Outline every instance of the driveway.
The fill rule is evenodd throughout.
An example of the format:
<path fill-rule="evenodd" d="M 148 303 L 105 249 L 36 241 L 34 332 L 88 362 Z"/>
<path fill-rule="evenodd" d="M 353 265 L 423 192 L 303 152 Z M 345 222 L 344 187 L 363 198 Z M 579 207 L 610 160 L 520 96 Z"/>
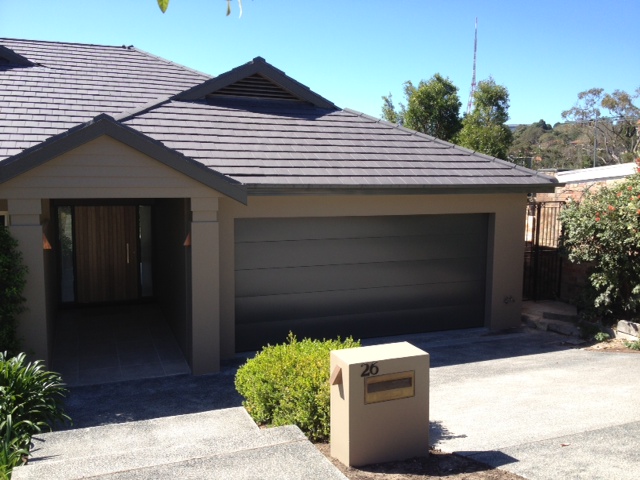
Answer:
<path fill-rule="evenodd" d="M 637 479 L 640 462 L 640 354 L 585 351 L 570 342 L 570 337 L 528 329 L 493 335 L 482 328 L 371 340 L 362 343 L 369 344 L 407 340 L 431 354 L 430 418 L 431 424 L 430 443 L 444 451 L 460 453 L 531 479 L 586 478 Z M 181 376 L 87 387 L 72 387 L 67 409 L 78 427 L 124 422 L 238 406 L 241 400 L 233 388 L 233 378 L 236 367 L 245 360 L 240 357 L 225 365 L 220 374 L 197 377 Z"/>
<path fill-rule="evenodd" d="M 507 335 L 470 335 L 447 342 L 415 337 L 412 342 L 430 353 L 432 362 L 430 396 L 431 444 L 444 451 L 457 452 L 530 479 L 582 478 L 587 479 L 637 479 L 640 465 L 640 354 L 587 351 L 567 342 L 572 338 L 534 330 L 525 330 Z"/>

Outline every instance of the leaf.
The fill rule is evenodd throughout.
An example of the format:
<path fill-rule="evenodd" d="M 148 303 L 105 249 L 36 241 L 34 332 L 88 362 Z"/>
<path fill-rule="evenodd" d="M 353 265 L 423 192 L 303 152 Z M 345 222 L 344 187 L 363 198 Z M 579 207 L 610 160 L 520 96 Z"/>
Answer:
<path fill-rule="evenodd" d="M 229 16 L 231 12 L 231 0 L 227 0 L 227 7 L 226 16 Z M 242 5 L 242 0 L 238 0 L 239 12 L 239 18 L 242 17 L 243 10 Z"/>
<path fill-rule="evenodd" d="M 164 13 L 165 13 L 167 9 L 169 4 L 169 0 L 157 0 L 158 5 L 163 14 Z"/>

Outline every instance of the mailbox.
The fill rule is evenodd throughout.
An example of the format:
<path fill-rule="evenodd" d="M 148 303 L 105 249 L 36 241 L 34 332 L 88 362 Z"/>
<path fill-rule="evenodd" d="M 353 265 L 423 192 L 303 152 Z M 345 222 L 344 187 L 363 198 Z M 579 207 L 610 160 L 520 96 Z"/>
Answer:
<path fill-rule="evenodd" d="M 429 354 L 406 342 L 331 351 L 331 420 L 330 444 L 332 456 L 348 466 L 359 466 L 428 455 L 429 447 Z"/>

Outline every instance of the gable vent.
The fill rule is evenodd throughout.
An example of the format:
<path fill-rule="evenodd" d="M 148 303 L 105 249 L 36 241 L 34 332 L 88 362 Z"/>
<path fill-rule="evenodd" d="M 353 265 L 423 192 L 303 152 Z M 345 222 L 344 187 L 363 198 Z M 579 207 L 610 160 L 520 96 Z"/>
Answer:
<path fill-rule="evenodd" d="M 258 98 L 280 100 L 294 100 L 299 101 L 300 99 L 281 87 L 272 82 L 268 79 L 258 74 L 254 74 L 224 87 L 208 95 L 209 98 L 216 97 L 233 97 Z"/>

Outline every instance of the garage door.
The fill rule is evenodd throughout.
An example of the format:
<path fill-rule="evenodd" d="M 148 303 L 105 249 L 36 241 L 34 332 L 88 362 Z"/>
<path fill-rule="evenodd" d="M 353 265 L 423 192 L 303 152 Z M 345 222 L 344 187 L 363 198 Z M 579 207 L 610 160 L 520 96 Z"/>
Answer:
<path fill-rule="evenodd" d="M 468 215 L 450 215 L 253 219 L 238 219 L 235 224 L 236 349 L 240 351 L 256 349 L 263 345 L 283 342 L 290 330 L 299 337 L 330 338 L 349 335 L 359 338 L 482 326 L 484 322 L 488 215 Z"/>

